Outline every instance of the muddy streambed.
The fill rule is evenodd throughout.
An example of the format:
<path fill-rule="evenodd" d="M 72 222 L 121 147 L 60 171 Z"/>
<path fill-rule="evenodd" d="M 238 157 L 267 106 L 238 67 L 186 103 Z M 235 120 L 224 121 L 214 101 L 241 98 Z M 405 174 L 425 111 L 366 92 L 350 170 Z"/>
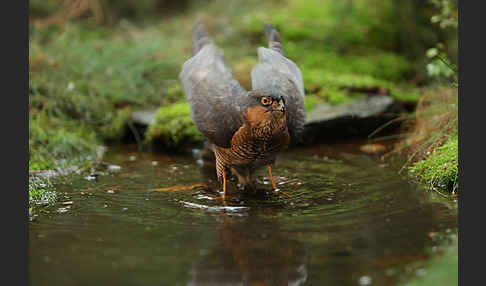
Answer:
<path fill-rule="evenodd" d="M 29 224 L 29 268 L 31 285 L 392 285 L 416 275 L 427 275 L 427 261 L 449 246 L 451 238 L 457 234 L 457 208 L 451 203 L 397 175 L 396 169 L 368 155 L 322 146 L 289 150 L 279 157 L 274 172 L 280 193 L 272 194 L 269 180 L 263 168 L 257 175 L 260 194 L 242 194 L 231 188 L 225 205 L 219 200 L 213 165 L 201 166 L 192 155 L 163 154 L 140 152 L 131 147 L 110 147 L 103 161 L 120 166 L 92 177 L 79 176 L 69 183 L 58 187 L 62 199 L 54 205 L 40 210 L 37 218 Z"/>

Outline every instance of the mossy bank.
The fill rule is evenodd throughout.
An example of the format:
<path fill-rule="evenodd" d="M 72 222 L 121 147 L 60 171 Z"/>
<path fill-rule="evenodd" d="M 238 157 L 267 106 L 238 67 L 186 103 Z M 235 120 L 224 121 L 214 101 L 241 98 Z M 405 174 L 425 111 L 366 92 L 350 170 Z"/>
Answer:
<path fill-rule="evenodd" d="M 449 138 L 446 143 L 436 149 L 429 155 L 425 159 L 418 161 L 411 166 L 409 170 L 410 175 L 417 178 L 421 181 L 426 183 L 431 189 L 436 189 L 456 193 L 458 190 L 458 181 L 459 177 L 458 168 L 458 136 L 454 135 Z"/>

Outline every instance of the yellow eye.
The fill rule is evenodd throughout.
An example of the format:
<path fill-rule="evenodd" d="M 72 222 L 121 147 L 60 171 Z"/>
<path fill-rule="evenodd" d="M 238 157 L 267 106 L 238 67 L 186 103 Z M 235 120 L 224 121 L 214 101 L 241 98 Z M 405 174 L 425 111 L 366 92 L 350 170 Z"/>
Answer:
<path fill-rule="evenodd" d="M 267 97 L 262 97 L 261 100 L 261 104 L 265 105 L 269 105 L 270 103 L 270 99 Z"/>

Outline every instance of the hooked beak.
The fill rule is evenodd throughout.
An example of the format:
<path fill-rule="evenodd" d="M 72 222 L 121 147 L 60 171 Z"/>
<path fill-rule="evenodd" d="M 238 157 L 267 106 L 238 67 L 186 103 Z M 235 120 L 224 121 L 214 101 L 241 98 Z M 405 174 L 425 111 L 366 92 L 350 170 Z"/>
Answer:
<path fill-rule="evenodd" d="M 274 101 L 272 108 L 274 112 L 275 111 L 285 112 L 286 108 L 285 107 L 285 103 L 283 99 L 277 101 Z"/>

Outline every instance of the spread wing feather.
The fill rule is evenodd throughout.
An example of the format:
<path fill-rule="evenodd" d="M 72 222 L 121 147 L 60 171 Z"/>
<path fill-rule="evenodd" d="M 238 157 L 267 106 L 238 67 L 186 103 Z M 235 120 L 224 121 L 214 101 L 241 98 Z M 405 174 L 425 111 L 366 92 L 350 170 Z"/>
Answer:
<path fill-rule="evenodd" d="M 293 140 L 300 140 L 305 122 L 305 112 L 304 101 L 305 95 L 304 91 L 302 73 L 295 63 L 289 59 L 285 57 L 278 32 L 275 28 L 269 25 L 265 25 L 265 30 L 269 48 L 259 47 L 258 50 L 259 63 L 251 70 L 252 89 L 259 89 L 276 91 L 283 95 L 287 106 L 287 122 L 290 134 Z"/>
<path fill-rule="evenodd" d="M 216 47 L 209 37 L 204 29 L 203 25 L 200 22 L 195 24 L 193 35 L 193 57 L 186 61 L 179 76 L 187 99 L 190 105 L 191 111 L 191 115 L 197 127 L 210 141 L 219 146 L 224 147 L 229 147 L 232 136 L 243 124 L 243 117 L 242 102 L 247 92 L 232 75 L 231 71 L 226 64 L 223 57 L 223 53 Z"/>

